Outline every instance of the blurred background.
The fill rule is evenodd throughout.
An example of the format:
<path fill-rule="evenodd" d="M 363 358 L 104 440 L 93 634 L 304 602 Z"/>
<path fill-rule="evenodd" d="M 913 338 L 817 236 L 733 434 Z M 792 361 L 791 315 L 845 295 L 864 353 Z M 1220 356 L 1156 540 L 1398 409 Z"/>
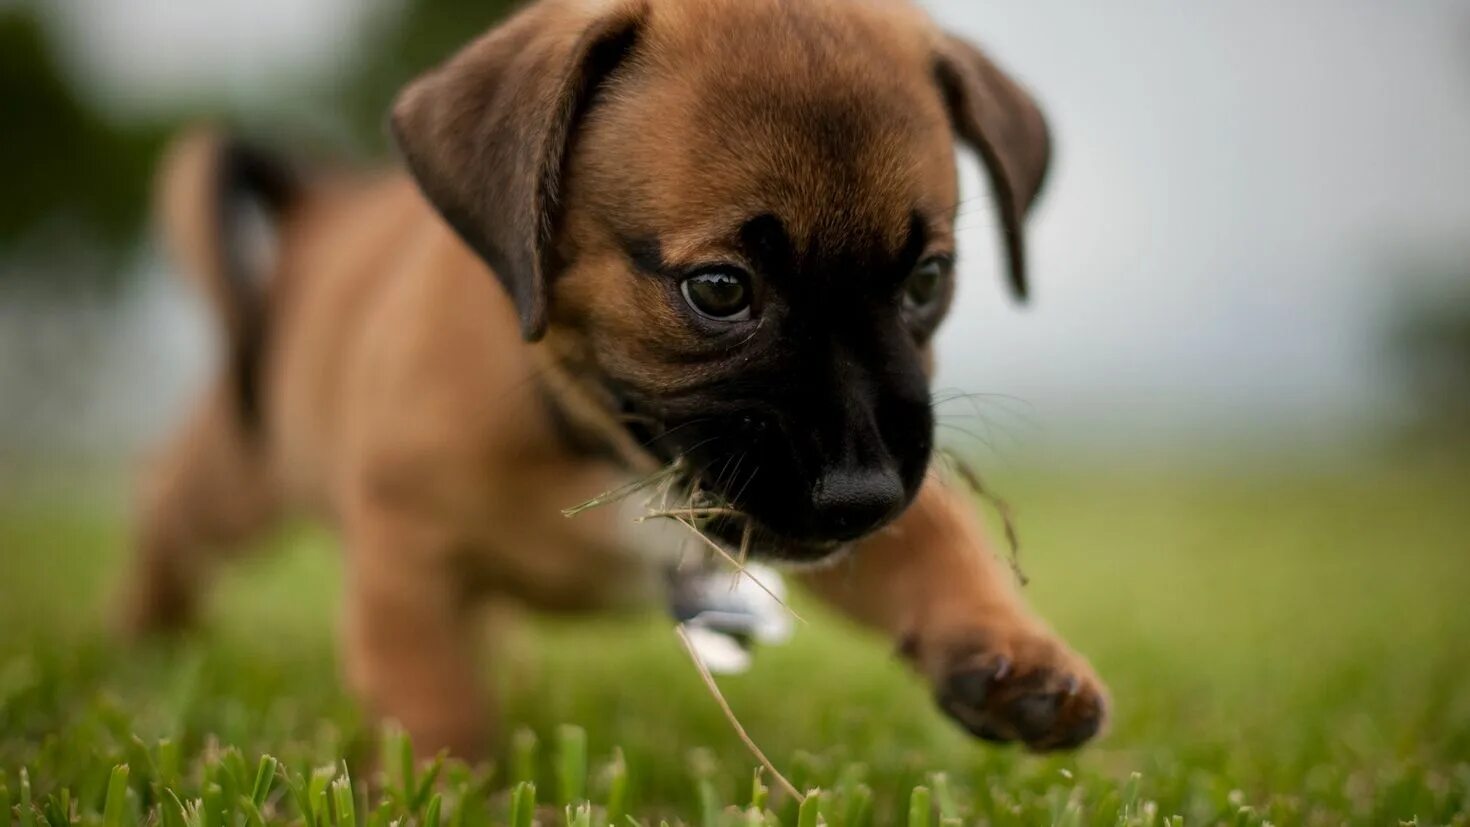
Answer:
<path fill-rule="evenodd" d="M 1004 751 L 978 750 L 932 710 L 927 690 L 892 663 L 890 647 L 824 620 L 725 685 L 745 724 L 782 766 L 866 764 L 882 808 L 904 799 L 920 769 L 947 768 L 1001 812 L 1015 793 L 1036 813 L 1051 813 L 1077 780 L 1103 801 L 1136 770 L 1163 813 L 1190 813 L 1189 823 L 1234 823 L 1242 799 L 1285 809 L 1273 823 L 1444 823 L 1470 812 L 1470 539 L 1470 5 L 1463 0 L 1218 0 L 1206 4 L 1154 0 L 927 0 L 940 22 L 980 43 L 1036 91 L 1052 123 L 1057 149 L 1048 188 L 1030 226 L 1034 302 L 1019 308 L 1005 294 L 988 194 L 973 159 L 962 154 L 961 299 L 940 340 L 941 439 L 965 453 L 1018 511 L 1031 602 L 1108 678 L 1118 707 L 1112 735 L 1073 764 L 1030 763 Z M 368 737 L 334 673 L 333 619 L 342 570 L 328 533 L 295 525 L 262 545 L 279 550 L 225 579 L 206 634 L 178 657 L 116 647 L 106 616 L 128 548 L 125 480 L 142 452 L 175 423 L 210 371 L 216 346 L 206 310 L 161 259 L 147 213 L 152 165 L 181 124 L 207 117 L 297 155 L 391 164 L 382 116 L 399 86 L 503 15 L 508 3 L 489 0 L 0 0 L 0 780 L 28 765 L 42 787 L 70 784 L 93 800 L 139 739 L 174 738 L 194 752 L 220 740 L 312 767 L 364 752 Z M 725 792 L 749 785 L 749 759 L 671 641 L 665 617 L 532 629 L 497 673 L 512 721 L 548 736 L 564 721 L 588 726 L 594 755 L 624 748 L 642 801 L 692 803 L 683 750 L 704 744 L 730 769 Z M 669 692 L 629 691 L 628 674 Z"/>
<path fill-rule="evenodd" d="M 1188 4 L 1141 0 L 1089 9 L 1069 2 L 929 0 L 941 22 L 981 43 L 1038 92 L 1059 142 L 1053 176 L 1033 224 L 1035 300 L 1019 309 L 1003 294 L 989 204 L 976 197 L 961 217 L 965 261 L 960 304 L 941 343 L 941 389 L 984 395 L 949 407 L 951 438 L 981 440 L 1002 462 L 1185 463 L 1218 466 L 1346 462 L 1427 445 L 1436 457 L 1470 433 L 1470 8 L 1461 0 Z M 387 162 L 382 113 L 401 83 L 491 23 L 509 4 L 492 0 L 0 0 L 0 181 L 0 485 L 38 474 L 117 467 L 168 425 L 210 366 L 212 338 L 201 306 L 172 278 L 149 233 L 150 171 L 166 138 L 184 122 L 210 117 L 301 154 Z M 970 195 L 984 194 L 973 159 L 963 158 L 964 185 Z"/>

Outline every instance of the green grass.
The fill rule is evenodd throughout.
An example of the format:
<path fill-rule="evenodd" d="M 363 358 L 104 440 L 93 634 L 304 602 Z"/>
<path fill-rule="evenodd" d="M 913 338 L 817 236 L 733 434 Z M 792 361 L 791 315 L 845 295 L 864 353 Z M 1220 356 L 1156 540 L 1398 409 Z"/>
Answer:
<path fill-rule="evenodd" d="M 338 556 L 321 530 L 296 527 L 226 573 L 203 630 L 175 644 L 125 648 L 107 634 L 104 609 L 124 556 L 125 529 L 114 508 L 81 498 L 12 496 L 0 512 L 0 805 L 17 824 L 196 825 L 581 824 L 697 824 L 714 825 L 1091 824 L 1470 824 L 1470 480 L 1462 473 L 1377 470 L 1331 476 L 1190 477 L 1177 474 L 1024 475 L 1002 487 L 1019 510 L 1030 597 L 1061 632 L 1092 658 L 1113 689 L 1117 718 L 1105 740 L 1075 756 L 1040 758 L 970 742 L 933 711 L 926 690 L 891 659 L 888 647 L 803 601 L 810 623 L 789 646 L 760 651 L 753 672 L 721 682 L 744 726 L 799 789 L 822 790 L 801 807 L 759 776 L 661 618 L 521 623 L 487 663 L 507 724 L 492 767 L 412 766 L 397 735 L 376 738 L 338 682 L 333 636 L 339 588 Z"/>

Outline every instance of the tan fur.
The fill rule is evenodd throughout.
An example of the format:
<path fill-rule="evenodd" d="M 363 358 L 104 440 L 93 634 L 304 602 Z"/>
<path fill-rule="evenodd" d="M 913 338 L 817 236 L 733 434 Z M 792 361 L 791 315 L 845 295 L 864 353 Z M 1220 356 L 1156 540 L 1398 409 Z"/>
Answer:
<path fill-rule="evenodd" d="M 799 238 L 847 231 L 830 225 L 832 199 L 863 192 L 842 214 L 897 238 L 915 201 L 928 206 L 936 245 L 953 245 L 955 131 L 990 155 L 1003 210 L 1018 226 L 1047 162 L 1044 125 L 1026 97 L 987 62 L 943 63 L 965 50 L 905 4 L 858 0 L 670 0 L 641 2 L 541 0 L 411 87 L 399 102 L 394 120 L 423 194 L 400 172 L 308 182 L 281 221 L 280 257 L 268 287 L 270 331 L 261 366 L 264 404 L 262 432 L 251 436 L 237 422 L 223 377 L 163 455 L 142 508 L 129 618 L 140 629 L 186 620 L 209 561 L 293 509 L 322 517 L 336 526 L 346 550 L 345 660 L 349 679 L 373 713 L 402 721 L 421 750 L 480 751 L 490 720 L 474 657 L 477 606 L 510 599 L 553 610 L 599 609 L 648 592 L 655 571 L 605 511 L 565 519 L 561 511 L 617 484 L 647 459 L 612 420 L 591 373 L 665 390 L 739 370 L 721 361 L 688 367 L 701 346 L 644 279 L 631 277 L 620 239 L 599 215 L 628 214 L 631 230 L 657 232 L 671 261 L 695 261 L 719 253 L 723 230 L 755 206 L 779 204 Z M 1089 668 L 1026 610 L 984 544 L 969 498 L 933 480 L 899 521 L 861 542 L 847 562 L 804 577 L 835 605 L 893 637 L 962 722 L 981 733 L 1016 738 L 1011 687 L 1067 691 L 1058 729 L 1102 712 L 1102 688 Z M 801 106 L 823 107 L 871 137 L 857 157 L 824 158 L 824 135 L 767 133 L 757 94 L 747 116 L 729 102 L 752 89 L 789 90 L 801 77 Z M 575 70 L 590 39 L 637 23 L 640 33 L 634 55 L 600 92 L 620 105 L 593 108 L 583 124 L 555 125 L 577 101 Z M 209 186 L 198 142 L 181 148 L 167 178 L 169 224 L 196 269 L 209 237 L 189 208 Z M 947 680 L 1009 658 L 988 698 L 954 701 Z M 550 405 L 579 430 L 600 435 L 610 450 L 593 455 L 571 449 Z M 530 79 L 493 95 L 479 93 L 488 72 Z M 774 160 L 792 172 L 777 185 L 754 174 Z M 755 144 L 772 154 L 759 165 L 727 147 Z M 488 116 L 475 108 L 487 97 L 513 113 Z M 1023 738 L 1038 748 L 1063 743 L 1049 732 Z M 773 24 L 795 29 L 796 39 L 762 33 Z M 486 129 L 499 136 L 490 149 L 473 141 Z M 936 80 L 935 60 L 951 67 L 946 84 Z"/>

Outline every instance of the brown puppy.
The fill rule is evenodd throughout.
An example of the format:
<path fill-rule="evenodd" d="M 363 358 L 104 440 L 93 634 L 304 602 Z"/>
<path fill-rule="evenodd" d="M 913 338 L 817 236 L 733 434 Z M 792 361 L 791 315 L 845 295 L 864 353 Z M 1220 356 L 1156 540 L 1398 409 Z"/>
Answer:
<path fill-rule="evenodd" d="M 809 586 L 854 617 L 885 632 L 932 684 L 942 708 L 979 736 L 1044 749 L 1077 746 L 1101 727 L 1105 692 L 1090 668 L 1024 607 L 983 540 L 970 499 L 931 474 L 930 339 L 952 296 L 957 139 L 981 153 L 999 206 L 1014 288 L 1024 293 L 1022 218 L 1040 187 L 1049 155 L 1045 125 L 1033 102 L 973 47 L 941 33 L 908 4 L 875 0 L 540 0 L 410 86 L 395 105 L 392 125 L 411 174 L 301 176 L 256 151 L 200 135 L 181 141 L 166 170 L 162 209 L 173 244 L 223 319 L 230 365 L 165 457 L 143 503 L 131 621 L 143 629 L 186 621 L 209 561 L 293 508 L 331 519 L 347 547 L 346 658 L 350 681 L 375 713 L 402 721 L 421 749 L 479 750 L 488 721 L 472 655 L 475 607 L 500 598 L 561 610 L 595 608 L 650 593 L 658 566 L 612 512 L 563 518 L 562 510 L 660 464 L 677 462 L 688 485 L 743 516 L 710 522 L 709 532 L 737 545 L 751 525 L 755 554 L 800 563 Z M 274 230 L 273 256 L 251 256 L 243 242 L 256 213 Z"/>

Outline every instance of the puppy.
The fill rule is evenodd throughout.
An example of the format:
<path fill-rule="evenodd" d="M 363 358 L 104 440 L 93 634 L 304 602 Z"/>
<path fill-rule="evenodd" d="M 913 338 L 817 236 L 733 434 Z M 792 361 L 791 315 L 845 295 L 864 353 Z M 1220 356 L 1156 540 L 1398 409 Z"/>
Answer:
<path fill-rule="evenodd" d="M 164 166 L 162 220 L 180 263 L 203 290 L 225 330 L 226 368 L 164 454 L 142 500 L 128 619 L 139 630 L 187 622 L 210 564 L 289 512 L 309 512 L 335 525 L 346 553 L 344 660 L 350 683 L 371 712 L 403 723 L 419 749 L 479 753 L 489 730 L 487 694 L 475 678 L 476 608 L 501 599 L 564 612 L 609 607 L 649 594 L 659 568 L 615 513 L 594 511 L 569 520 L 562 511 L 660 466 L 676 465 L 683 485 L 721 508 L 708 533 L 765 559 L 795 563 L 805 584 L 845 613 L 887 635 L 932 687 L 941 708 L 978 737 L 1044 750 L 1075 747 L 1095 735 L 1105 719 L 1105 691 L 1092 669 L 1025 608 L 983 539 L 970 498 L 932 474 L 931 342 L 954 294 L 957 141 L 979 152 L 998 206 L 1012 288 L 1026 293 L 1022 222 L 1043 181 L 1049 154 L 1046 126 L 1033 100 L 973 46 L 940 32 L 913 6 L 879 0 L 539 0 L 405 88 L 390 117 L 407 172 L 305 174 L 258 150 L 200 132 L 182 139 Z M 246 244 L 260 225 L 270 229 L 268 256 Z"/>

